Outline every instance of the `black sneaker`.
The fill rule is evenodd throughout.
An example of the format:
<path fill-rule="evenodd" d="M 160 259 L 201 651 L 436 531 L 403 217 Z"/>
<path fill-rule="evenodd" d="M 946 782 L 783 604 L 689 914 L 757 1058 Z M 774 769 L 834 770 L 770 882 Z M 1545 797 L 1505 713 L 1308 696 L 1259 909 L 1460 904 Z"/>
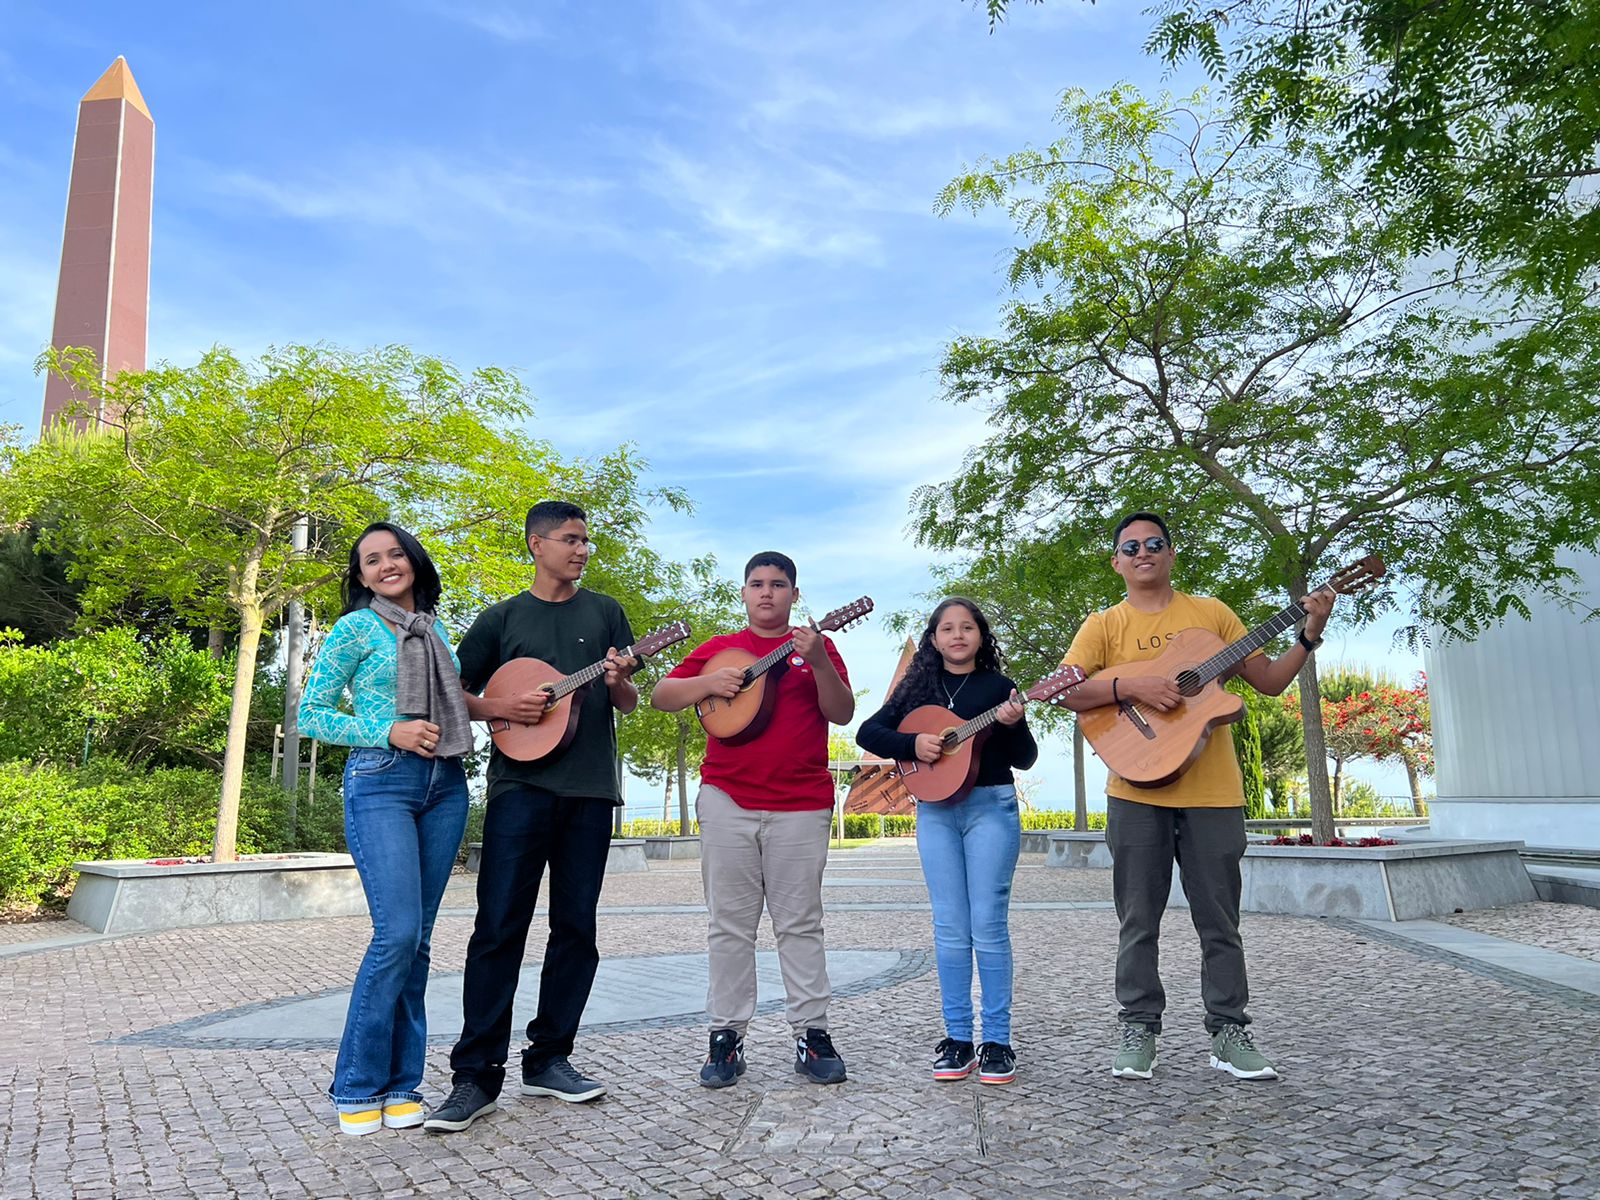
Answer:
<path fill-rule="evenodd" d="M 573 1103 L 590 1101 L 604 1094 L 606 1090 L 605 1085 L 583 1075 L 572 1066 L 565 1056 L 550 1060 L 538 1073 L 531 1073 L 525 1065 L 522 1074 L 521 1093 L 530 1096 L 547 1096 Z"/>
<path fill-rule="evenodd" d="M 700 1070 L 699 1082 L 702 1086 L 713 1088 L 729 1086 L 745 1073 L 746 1067 L 743 1038 L 731 1029 L 719 1029 L 710 1033 L 710 1046 L 707 1060 Z"/>
<path fill-rule="evenodd" d="M 978 1075 L 980 1083 L 997 1085 L 1008 1084 L 1014 1081 L 1016 1056 L 1009 1044 L 986 1042 L 979 1046 L 978 1053 L 979 1064 Z"/>
<path fill-rule="evenodd" d="M 815 1028 L 808 1028 L 803 1038 L 796 1038 L 795 1072 L 806 1076 L 810 1081 L 823 1084 L 833 1084 L 846 1080 L 846 1070 L 844 1062 L 835 1049 L 827 1031 Z"/>
<path fill-rule="evenodd" d="M 947 1037 L 938 1043 L 932 1069 L 935 1081 L 953 1081 L 967 1078 L 972 1072 L 976 1064 L 974 1047 L 972 1042 Z"/>
<path fill-rule="evenodd" d="M 497 1101 L 475 1082 L 463 1081 L 456 1084 L 443 1104 L 432 1110 L 423 1123 L 424 1131 L 434 1133 L 458 1132 L 466 1129 L 479 1117 L 496 1111 Z"/>

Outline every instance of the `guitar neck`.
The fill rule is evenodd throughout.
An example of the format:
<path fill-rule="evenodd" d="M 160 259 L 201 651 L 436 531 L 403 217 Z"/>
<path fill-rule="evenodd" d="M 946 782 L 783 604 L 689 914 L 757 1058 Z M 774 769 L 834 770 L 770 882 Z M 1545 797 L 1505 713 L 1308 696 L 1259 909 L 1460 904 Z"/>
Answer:
<path fill-rule="evenodd" d="M 1195 670 L 1202 682 L 1209 682 L 1228 673 L 1249 656 L 1304 619 L 1308 612 L 1302 603 L 1295 602 L 1245 636 L 1199 665 Z"/>
<path fill-rule="evenodd" d="M 564 677 L 553 686 L 551 694 L 552 702 L 571 694 L 603 675 L 607 659 L 602 659 Z M 635 653 L 633 645 L 618 651 L 617 657 L 622 658 L 631 656 Z"/>
<path fill-rule="evenodd" d="M 1004 701 L 966 721 L 954 729 L 947 739 L 947 744 L 955 746 L 988 728 L 997 721 L 1000 710 L 1007 701 Z"/>
<path fill-rule="evenodd" d="M 748 666 L 745 671 L 745 681 L 747 685 L 764 674 L 793 652 L 795 644 L 792 637 Z"/>

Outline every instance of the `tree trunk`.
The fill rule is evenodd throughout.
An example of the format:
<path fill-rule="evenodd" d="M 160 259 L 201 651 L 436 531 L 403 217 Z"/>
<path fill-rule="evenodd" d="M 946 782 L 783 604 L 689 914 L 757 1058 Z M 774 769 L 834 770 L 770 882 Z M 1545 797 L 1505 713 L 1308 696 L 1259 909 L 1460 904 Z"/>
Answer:
<path fill-rule="evenodd" d="M 1336 817 L 1339 813 L 1339 809 L 1342 786 L 1343 767 L 1344 759 L 1337 756 L 1334 760 L 1334 769 L 1331 782 L 1331 810 Z"/>
<path fill-rule="evenodd" d="M 674 773 L 670 759 L 664 766 L 664 781 L 662 818 L 663 832 L 669 817 L 669 806 Z"/>
<path fill-rule="evenodd" d="M 207 651 L 214 659 L 219 660 L 225 657 L 226 647 L 225 631 L 220 624 L 214 623 L 209 626 L 208 631 Z"/>
<path fill-rule="evenodd" d="M 1298 676 L 1303 731 L 1306 747 L 1308 793 L 1311 811 L 1313 840 L 1320 844 L 1331 841 L 1335 835 L 1332 801 L 1328 778 L 1326 742 L 1322 721 L 1321 696 L 1313 655 L 1301 669 Z"/>
<path fill-rule="evenodd" d="M 253 692 L 254 674 L 263 624 L 263 615 L 248 589 L 244 594 L 252 597 L 241 605 L 237 662 L 224 757 L 222 783 L 212 858 L 215 863 L 237 861 L 236 843 L 245 754 L 245 744 Z M 246 569 L 246 588 L 253 584 L 256 563 Z"/>
<path fill-rule="evenodd" d="M 1427 816 L 1427 807 L 1422 795 L 1420 776 L 1415 763 L 1409 755 L 1403 755 L 1403 759 L 1407 772 L 1412 800 L 1414 815 L 1420 817 Z"/>
<path fill-rule="evenodd" d="M 687 750 L 689 731 L 685 719 L 680 718 L 678 725 L 679 734 L 677 748 L 677 773 L 679 797 L 680 826 L 679 836 L 689 836 L 691 829 L 687 791 Z"/>
<path fill-rule="evenodd" d="M 1074 831 L 1079 832 L 1087 832 L 1089 828 L 1086 793 L 1085 762 L 1086 745 L 1080 722 L 1073 718 L 1074 792 Z"/>

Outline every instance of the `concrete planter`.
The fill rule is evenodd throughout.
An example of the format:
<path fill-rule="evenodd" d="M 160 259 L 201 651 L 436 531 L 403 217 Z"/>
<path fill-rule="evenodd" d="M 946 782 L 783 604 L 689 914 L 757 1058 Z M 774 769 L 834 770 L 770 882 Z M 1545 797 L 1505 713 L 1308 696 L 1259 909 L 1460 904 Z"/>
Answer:
<path fill-rule="evenodd" d="M 1534 901 L 1539 897 L 1518 852 L 1524 844 L 1517 841 L 1417 840 L 1389 847 L 1276 846 L 1252 842 L 1247 848 L 1242 864 L 1242 910 L 1249 912 L 1342 917 L 1387 921 L 1423 919 L 1455 912 Z M 1173 906 L 1186 906 L 1179 876 L 1175 871 L 1171 896 Z"/>
<path fill-rule="evenodd" d="M 645 839 L 613 839 L 610 844 L 605 870 L 607 874 L 618 873 L 641 872 L 648 870 L 645 845 Z M 479 870 L 482 842 L 468 843 L 468 852 L 465 867 L 466 871 L 473 873 Z"/>
<path fill-rule="evenodd" d="M 233 863 L 118 860 L 74 863 L 79 878 L 68 906 L 68 916 L 102 933 L 117 934 L 218 924 L 364 915 L 368 910 L 359 878 L 349 854 L 309 854 L 245 856 Z"/>
<path fill-rule="evenodd" d="M 1044 835 L 1047 867 L 1065 867 L 1109 869 L 1111 865 L 1111 856 L 1105 844 L 1105 835 L 1103 831 L 1050 831 Z"/>
<path fill-rule="evenodd" d="M 701 856 L 699 836 L 648 836 L 643 839 L 646 859 L 654 861 L 667 860 L 698 860 Z"/>

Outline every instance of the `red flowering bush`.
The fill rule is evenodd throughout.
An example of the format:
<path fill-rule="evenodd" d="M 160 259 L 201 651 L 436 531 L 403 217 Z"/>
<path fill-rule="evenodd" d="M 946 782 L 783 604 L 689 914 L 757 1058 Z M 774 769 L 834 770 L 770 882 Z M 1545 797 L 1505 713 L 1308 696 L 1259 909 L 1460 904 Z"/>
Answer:
<path fill-rule="evenodd" d="M 1310 834 L 1303 834 L 1296 837 L 1284 835 L 1271 840 L 1265 844 L 1279 846 L 1295 846 L 1362 847 L 1360 848 L 1398 845 L 1397 839 L 1381 837 L 1364 837 L 1356 839 L 1334 838 L 1329 841 L 1321 843 L 1315 842 Z"/>

